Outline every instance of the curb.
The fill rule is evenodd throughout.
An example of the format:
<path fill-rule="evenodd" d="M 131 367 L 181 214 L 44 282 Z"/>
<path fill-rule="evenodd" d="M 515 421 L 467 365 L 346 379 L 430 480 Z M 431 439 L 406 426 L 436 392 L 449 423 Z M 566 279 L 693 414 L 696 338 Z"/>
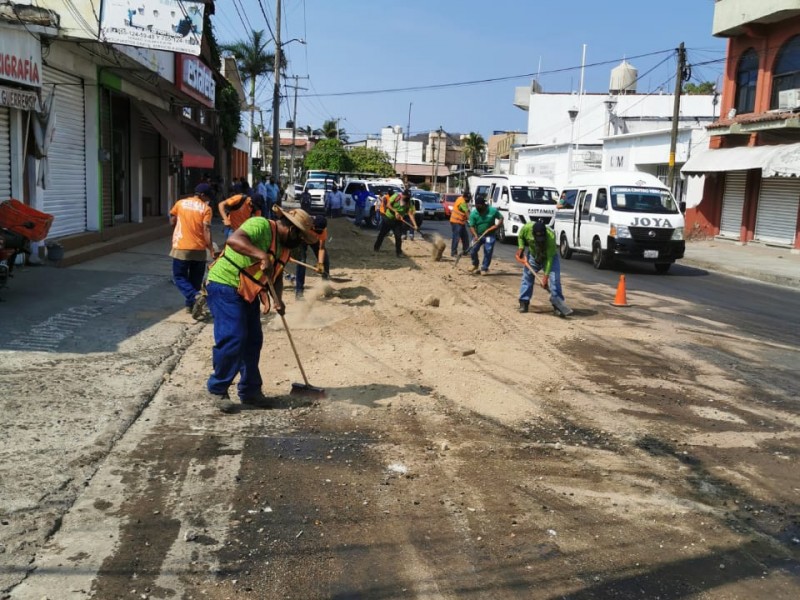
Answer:
<path fill-rule="evenodd" d="M 764 283 L 783 286 L 796 289 L 800 289 L 800 278 L 785 275 L 775 274 L 757 270 L 744 270 L 739 267 L 728 266 L 713 262 L 708 262 L 701 260 L 683 258 L 677 264 L 703 269 L 711 272 L 734 276 L 743 277 Z"/>

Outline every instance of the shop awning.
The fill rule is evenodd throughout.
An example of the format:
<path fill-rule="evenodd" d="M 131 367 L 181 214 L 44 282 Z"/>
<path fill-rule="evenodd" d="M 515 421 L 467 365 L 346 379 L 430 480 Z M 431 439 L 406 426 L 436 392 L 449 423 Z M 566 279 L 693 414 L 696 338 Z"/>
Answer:
<path fill-rule="evenodd" d="M 147 119 L 159 133 L 163 137 L 180 150 L 182 154 L 182 166 L 207 169 L 214 169 L 214 158 L 194 137 L 181 123 L 178 119 L 166 111 L 142 103 L 137 101 L 137 108 Z"/>
<path fill-rule="evenodd" d="M 761 169 L 763 177 L 795 177 L 800 176 L 800 143 L 780 145 L 711 149 L 692 155 L 682 168 L 681 172 L 686 175 L 701 175 L 707 173 Z"/>

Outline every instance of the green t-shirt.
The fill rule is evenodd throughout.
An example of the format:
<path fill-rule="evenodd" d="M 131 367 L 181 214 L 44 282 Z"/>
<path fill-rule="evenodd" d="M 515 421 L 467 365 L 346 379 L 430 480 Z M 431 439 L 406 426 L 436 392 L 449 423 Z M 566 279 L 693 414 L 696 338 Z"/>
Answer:
<path fill-rule="evenodd" d="M 395 194 L 390 199 L 386 208 L 385 215 L 388 219 L 393 220 L 398 219 L 398 214 L 400 218 L 402 218 L 410 214 L 414 214 L 415 210 L 413 201 L 410 198 L 408 204 L 404 205 L 401 202 L 401 194 Z"/>
<path fill-rule="evenodd" d="M 526 248 L 530 253 L 536 263 L 543 266 L 544 273 L 549 275 L 556 253 L 556 244 L 554 231 L 548 227 L 546 229 L 547 238 L 543 250 L 535 244 L 533 233 L 534 221 L 524 224 L 518 235 L 518 248 L 522 249 Z"/>
<path fill-rule="evenodd" d="M 480 237 L 486 230 L 495 224 L 495 220 L 499 218 L 502 222 L 502 216 L 496 207 L 488 205 L 486 213 L 482 215 L 478 212 L 477 208 L 473 208 L 470 214 L 468 221 L 469 226 L 475 230 Z"/>
<path fill-rule="evenodd" d="M 243 255 L 226 246 L 224 250 L 224 256 L 230 259 L 235 265 L 222 256 L 217 260 L 209 271 L 208 280 L 235 288 L 239 287 L 239 271 L 236 267 L 246 268 L 259 261 Z M 238 229 L 243 230 L 253 244 L 261 250 L 268 251 L 272 240 L 272 232 L 269 221 L 262 217 L 250 217 Z M 281 248 L 279 239 L 276 245 L 276 254 L 280 255 Z"/>

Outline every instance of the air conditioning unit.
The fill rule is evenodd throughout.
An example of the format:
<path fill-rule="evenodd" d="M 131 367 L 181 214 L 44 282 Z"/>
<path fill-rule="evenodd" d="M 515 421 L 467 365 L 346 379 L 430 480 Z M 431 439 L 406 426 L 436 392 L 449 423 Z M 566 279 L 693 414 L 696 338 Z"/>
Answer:
<path fill-rule="evenodd" d="M 778 98 L 778 109 L 793 110 L 800 107 L 800 89 L 791 89 L 779 91 Z"/>

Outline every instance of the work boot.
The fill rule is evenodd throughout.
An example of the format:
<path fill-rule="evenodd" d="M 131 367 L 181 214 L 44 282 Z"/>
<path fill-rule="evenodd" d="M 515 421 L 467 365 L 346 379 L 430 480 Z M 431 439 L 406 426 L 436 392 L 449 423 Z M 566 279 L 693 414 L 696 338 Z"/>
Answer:
<path fill-rule="evenodd" d="M 204 294 L 200 293 L 197 296 L 194 304 L 192 308 L 191 313 L 192 318 L 199 321 L 204 320 L 207 316 L 207 300 Z"/>
<path fill-rule="evenodd" d="M 302 301 L 304 297 L 304 291 L 302 290 L 297 290 L 295 293 L 295 299 L 298 301 Z"/>
<path fill-rule="evenodd" d="M 519 303 L 519 307 L 518 311 L 521 313 L 525 313 L 529 312 L 529 301 L 520 300 Z"/>
<path fill-rule="evenodd" d="M 204 393 L 205 398 L 211 403 L 211 405 L 224 414 L 231 414 L 237 412 L 237 405 L 231 401 L 227 394 L 222 395 L 218 394 L 214 394 L 207 390 Z"/>
<path fill-rule="evenodd" d="M 260 390 L 257 393 L 244 397 L 240 397 L 241 403 L 245 406 L 256 408 L 273 408 L 275 405 L 275 400 L 267 396 Z"/>
<path fill-rule="evenodd" d="M 480 267 L 477 265 L 473 265 L 469 270 L 470 273 L 476 273 L 479 271 Z"/>

